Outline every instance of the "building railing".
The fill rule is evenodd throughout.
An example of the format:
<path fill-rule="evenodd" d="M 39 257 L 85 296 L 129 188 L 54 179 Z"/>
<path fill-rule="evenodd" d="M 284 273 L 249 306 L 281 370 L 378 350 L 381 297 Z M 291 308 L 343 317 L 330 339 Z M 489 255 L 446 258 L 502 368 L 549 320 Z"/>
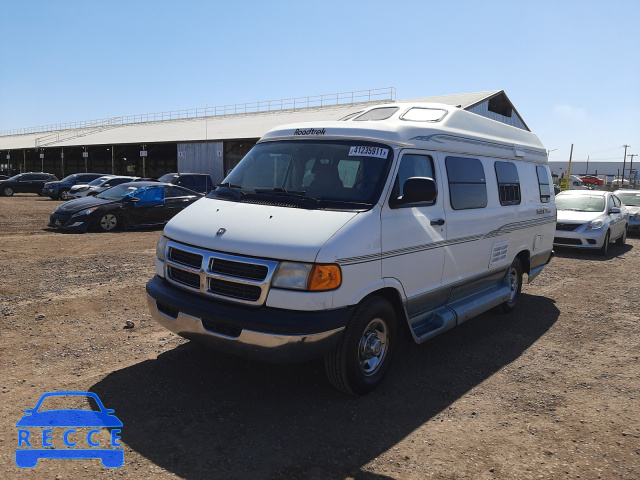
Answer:
<path fill-rule="evenodd" d="M 87 121 L 72 122 L 1 131 L 0 136 L 4 136 L 51 132 L 75 129 L 110 127 L 121 125 L 209 117 L 271 112 L 292 111 L 317 107 L 335 106 L 380 101 L 396 101 L 396 89 L 392 87 L 383 88 L 321 95 L 255 102 L 240 104 L 217 106 L 132 115 L 113 117 Z"/>

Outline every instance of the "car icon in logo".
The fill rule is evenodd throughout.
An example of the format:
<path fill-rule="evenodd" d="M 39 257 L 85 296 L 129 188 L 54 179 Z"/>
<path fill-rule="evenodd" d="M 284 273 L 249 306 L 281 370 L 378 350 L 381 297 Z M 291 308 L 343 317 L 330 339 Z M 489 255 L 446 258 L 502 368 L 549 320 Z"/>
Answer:
<path fill-rule="evenodd" d="M 103 466 L 109 468 L 118 468 L 124 464 L 124 452 L 119 442 L 122 423 L 114 414 L 114 410 L 105 408 L 97 394 L 92 392 L 70 391 L 44 393 L 33 409 L 25 409 L 25 415 L 15 424 L 18 429 L 18 447 L 15 453 L 16 466 L 23 468 L 31 468 L 36 466 L 39 459 L 90 459 L 99 458 Z M 54 409 L 40 411 L 44 401 L 57 397 L 84 397 L 85 401 L 93 400 L 99 410 L 76 409 Z M 110 448 L 101 448 L 99 435 L 103 432 L 99 429 L 110 429 Z M 56 440 L 63 440 L 64 449 L 53 445 L 54 433 L 62 433 Z M 74 448 L 79 444 L 86 443 L 87 448 Z M 91 428 L 85 434 L 77 429 Z M 41 442 L 42 448 L 37 448 Z"/>

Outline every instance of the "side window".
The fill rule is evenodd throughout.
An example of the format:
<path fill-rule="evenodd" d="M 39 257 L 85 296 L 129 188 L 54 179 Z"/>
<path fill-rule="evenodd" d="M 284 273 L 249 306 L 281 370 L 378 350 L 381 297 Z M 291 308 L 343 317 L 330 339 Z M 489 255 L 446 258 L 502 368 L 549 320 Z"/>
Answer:
<path fill-rule="evenodd" d="M 391 194 L 391 198 L 392 202 L 403 196 L 403 187 L 406 180 L 413 177 L 424 177 L 431 178 L 435 180 L 435 176 L 432 157 L 428 155 L 412 154 L 404 154 L 401 159 L 398 171 Z M 421 205 L 433 205 L 435 201 L 431 202 L 422 202 Z M 416 204 L 408 204 L 405 206 L 413 206 Z"/>
<path fill-rule="evenodd" d="M 550 202 L 551 196 L 551 184 L 546 168 L 542 166 L 537 166 L 536 168 L 539 186 L 540 196 L 540 201 L 544 203 Z"/>
<path fill-rule="evenodd" d="M 486 179 L 482 163 L 479 159 L 456 157 L 447 157 L 445 160 L 449 185 L 451 207 L 455 210 L 472 209 L 483 208 L 487 206 L 487 198 Z"/>
<path fill-rule="evenodd" d="M 186 191 L 180 188 L 171 186 L 166 186 L 165 189 L 165 198 L 168 199 L 180 197 L 185 197 L 193 194 Z"/>
<path fill-rule="evenodd" d="M 183 176 L 185 177 L 181 177 L 178 181 L 177 184 L 185 187 L 186 188 L 193 189 L 195 186 L 195 180 L 193 176 Z"/>
<path fill-rule="evenodd" d="M 517 205 L 521 203 L 521 198 L 520 185 L 517 167 L 512 163 L 498 161 L 494 163 L 498 184 L 500 205 Z"/>

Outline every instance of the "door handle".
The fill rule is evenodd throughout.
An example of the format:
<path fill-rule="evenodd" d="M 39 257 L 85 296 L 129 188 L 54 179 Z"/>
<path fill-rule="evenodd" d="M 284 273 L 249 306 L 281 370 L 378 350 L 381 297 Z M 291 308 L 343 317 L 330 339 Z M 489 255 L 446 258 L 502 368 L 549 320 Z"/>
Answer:
<path fill-rule="evenodd" d="M 430 221 L 430 225 L 433 226 L 441 226 L 445 224 L 445 220 L 443 219 L 436 219 L 438 220 L 434 220 Z"/>

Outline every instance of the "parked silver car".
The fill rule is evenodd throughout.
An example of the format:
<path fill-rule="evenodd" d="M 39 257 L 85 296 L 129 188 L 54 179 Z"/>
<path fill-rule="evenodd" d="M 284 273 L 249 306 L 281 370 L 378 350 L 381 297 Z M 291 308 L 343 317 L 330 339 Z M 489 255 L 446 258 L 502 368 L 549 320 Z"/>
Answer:
<path fill-rule="evenodd" d="M 640 190 L 616 190 L 614 193 L 622 202 L 627 208 L 629 215 L 629 231 L 640 232 Z"/>
<path fill-rule="evenodd" d="M 556 196 L 557 212 L 557 221 L 554 242 L 554 246 L 592 249 L 604 256 L 608 250 L 609 243 L 615 240 L 617 244 L 622 245 L 626 242 L 629 215 L 627 209 L 618 197 L 611 192 L 590 190 L 571 190 L 561 192 Z"/>
<path fill-rule="evenodd" d="M 87 184 L 74 186 L 69 190 L 68 195 L 71 199 L 95 195 L 109 188 L 123 183 L 135 181 L 140 179 L 140 177 L 110 175 L 106 175 L 98 178 Z"/>

